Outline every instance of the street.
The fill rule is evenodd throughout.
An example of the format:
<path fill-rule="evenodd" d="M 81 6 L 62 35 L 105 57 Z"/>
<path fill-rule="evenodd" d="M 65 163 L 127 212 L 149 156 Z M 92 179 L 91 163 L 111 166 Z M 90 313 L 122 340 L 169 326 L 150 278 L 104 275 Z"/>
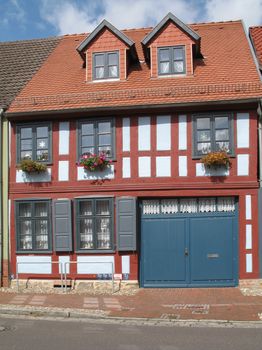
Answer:
<path fill-rule="evenodd" d="M 0 350 L 44 350 L 48 349 L 79 350 L 134 350 L 138 349 L 163 350 L 213 350 L 236 350 L 251 350 L 261 349 L 262 339 L 262 332 L 261 327 L 257 328 L 236 328 L 222 327 L 218 328 L 200 327 L 187 327 L 155 325 L 125 325 L 123 321 L 118 323 L 107 322 L 95 320 L 91 321 L 71 320 L 52 320 L 17 318 L 0 318 Z"/>

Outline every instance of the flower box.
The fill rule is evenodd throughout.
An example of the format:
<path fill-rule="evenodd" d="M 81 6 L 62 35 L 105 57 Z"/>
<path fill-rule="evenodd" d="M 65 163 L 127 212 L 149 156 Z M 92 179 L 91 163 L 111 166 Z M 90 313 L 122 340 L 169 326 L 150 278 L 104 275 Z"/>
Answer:
<path fill-rule="evenodd" d="M 102 152 L 98 155 L 90 153 L 85 153 L 81 156 L 78 164 L 84 167 L 85 170 L 93 172 L 98 171 L 103 171 L 108 168 L 109 168 L 112 162 L 112 160 L 108 159 L 106 155 L 106 153 Z"/>
<path fill-rule="evenodd" d="M 29 174 L 38 174 L 43 173 L 47 171 L 47 167 L 46 164 L 29 159 L 23 159 L 18 166 L 18 170 L 19 169 Z"/>
<path fill-rule="evenodd" d="M 217 152 L 211 152 L 202 157 L 201 161 L 204 165 L 205 167 L 210 168 L 216 168 L 223 167 L 227 169 L 231 167 L 232 164 L 230 159 L 227 153 L 223 151 L 219 151 Z"/>

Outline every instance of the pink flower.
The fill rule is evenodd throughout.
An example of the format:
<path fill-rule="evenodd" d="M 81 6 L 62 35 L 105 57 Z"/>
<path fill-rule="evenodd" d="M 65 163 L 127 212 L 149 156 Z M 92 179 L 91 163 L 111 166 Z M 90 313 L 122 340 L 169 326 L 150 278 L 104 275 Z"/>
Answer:
<path fill-rule="evenodd" d="M 88 155 L 84 154 L 82 158 L 84 159 L 88 159 Z"/>
<path fill-rule="evenodd" d="M 112 162 L 112 160 L 109 160 L 110 165 Z"/>

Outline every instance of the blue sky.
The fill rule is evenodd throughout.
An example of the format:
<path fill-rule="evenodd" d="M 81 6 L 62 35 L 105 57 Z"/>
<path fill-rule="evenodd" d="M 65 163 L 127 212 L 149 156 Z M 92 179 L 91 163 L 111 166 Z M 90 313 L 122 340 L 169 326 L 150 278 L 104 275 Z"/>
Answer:
<path fill-rule="evenodd" d="M 154 26 L 170 11 L 186 23 L 217 21 L 243 19 L 246 27 L 254 25 L 262 25 L 262 0 L 144 0 L 102 0 L 98 1 L 92 0 L 0 0 L 0 41 L 10 41 L 26 39 L 39 38 L 65 34 L 88 32 L 92 30 L 105 18 L 119 29 L 130 28 L 135 28 L 147 26 Z"/>

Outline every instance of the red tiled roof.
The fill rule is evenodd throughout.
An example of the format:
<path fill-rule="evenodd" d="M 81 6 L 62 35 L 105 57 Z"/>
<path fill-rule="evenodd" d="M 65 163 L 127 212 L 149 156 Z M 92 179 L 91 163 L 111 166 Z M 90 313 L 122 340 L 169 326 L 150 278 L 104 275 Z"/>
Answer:
<path fill-rule="evenodd" d="M 258 26 L 254 27 L 251 27 L 249 30 L 251 38 L 255 51 L 260 67 L 262 67 L 262 26 Z"/>
<path fill-rule="evenodd" d="M 122 31 L 135 42 L 139 60 L 137 64 L 131 66 L 126 81 L 96 83 L 90 82 L 85 82 L 85 70 L 82 59 L 76 50 L 79 43 L 83 41 L 87 34 L 64 36 L 40 69 L 15 100 L 9 109 L 9 113 L 36 111 L 61 110 L 87 108 L 110 107 L 173 103 L 182 103 L 246 99 L 261 96 L 262 92 L 261 84 L 241 21 L 230 22 L 208 23 L 191 25 L 191 28 L 201 36 L 201 50 L 203 58 L 194 61 L 194 76 L 150 79 L 150 69 L 145 59 L 141 41 L 152 28 L 147 28 Z"/>

